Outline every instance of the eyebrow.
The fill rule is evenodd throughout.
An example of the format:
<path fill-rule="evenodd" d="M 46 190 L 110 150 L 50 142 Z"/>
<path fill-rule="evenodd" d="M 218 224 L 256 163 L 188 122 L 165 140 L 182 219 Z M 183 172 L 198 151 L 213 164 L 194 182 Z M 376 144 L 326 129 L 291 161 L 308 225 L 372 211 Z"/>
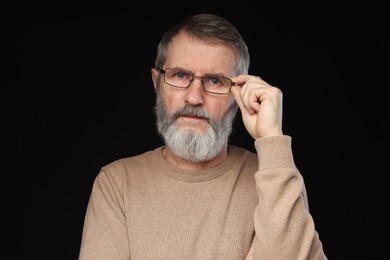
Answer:
<path fill-rule="evenodd" d="M 201 77 L 208 76 L 215 76 L 227 78 L 230 78 L 226 76 L 222 73 L 206 73 L 202 75 L 200 75 Z M 186 71 L 191 72 L 193 75 L 198 76 L 195 73 L 190 70 L 180 67 L 171 67 L 171 69 L 183 70 Z"/>

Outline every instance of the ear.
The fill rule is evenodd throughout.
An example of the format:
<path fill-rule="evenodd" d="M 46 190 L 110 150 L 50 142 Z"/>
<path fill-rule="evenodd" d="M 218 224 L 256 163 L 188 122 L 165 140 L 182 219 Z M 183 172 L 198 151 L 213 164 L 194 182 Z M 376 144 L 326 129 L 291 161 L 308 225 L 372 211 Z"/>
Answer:
<path fill-rule="evenodd" d="M 153 68 L 151 70 L 151 74 L 154 87 L 155 91 L 156 90 L 157 84 L 157 77 L 159 73 L 157 69 Z"/>

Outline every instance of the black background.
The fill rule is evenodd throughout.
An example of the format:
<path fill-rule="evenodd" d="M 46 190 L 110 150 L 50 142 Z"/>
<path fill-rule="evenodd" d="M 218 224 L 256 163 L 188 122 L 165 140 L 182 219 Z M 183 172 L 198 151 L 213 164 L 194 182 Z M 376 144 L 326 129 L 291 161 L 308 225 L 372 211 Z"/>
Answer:
<path fill-rule="evenodd" d="M 329 259 L 380 259 L 386 250 L 384 243 L 384 212 L 388 205 L 383 202 L 387 192 L 389 124 L 387 93 L 389 84 L 387 13 L 385 7 L 373 2 L 359 4 L 342 2 L 314 4 L 252 1 L 229 2 L 185 2 L 75 1 L 30 2 L 18 2 L 3 8 L 5 18 L 2 35 L 4 60 L 2 95 L 2 132 L 1 209 L 5 255 L 9 252 L 9 259 L 77 259 L 80 243 L 84 215 L 92 183 L 100 167 L 116 159 L 133 155 L 152 149 L 162 143 L 156 133 L 153 114 L 154 94 L 150 73 L 153 66 L 157 45 L 165 29 L 192 13 L 209 12 L 220 14 L 235 24 L 248 44 L 252 59 L 250 73 L 258 75 L 284 92 L 284 132 L 292 136 L 295 160 L 305 179 L 309 197 L 310 209 Z M 238 119 L 230 142 L 253 150 L 253 142 Z"/>

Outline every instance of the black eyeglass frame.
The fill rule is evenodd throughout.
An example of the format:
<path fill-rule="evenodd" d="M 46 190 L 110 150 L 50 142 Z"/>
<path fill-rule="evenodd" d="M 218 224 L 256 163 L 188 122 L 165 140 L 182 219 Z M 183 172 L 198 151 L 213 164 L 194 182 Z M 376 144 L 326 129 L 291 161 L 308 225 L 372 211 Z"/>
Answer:
<path fill-rule="evenodd" d="M 210 91 L 205 88 L 203 80 L 204 76 L 197 76 L 193 73 L 191 71 L 183 70 L 184 71 L 190 72 L 192 74 L 192 78 L 189 82 L 188 86 L 184 87 L 179 87 L 166 82 L 165 75 L 166 70 L 169 69 L 175 69 L 173 68 L 166 68 L 165 70 L 161 68 L 159 68 L 157 69 L 159 73 L 164 74 L 163 78 L 165 83 L 173 87 L 180 88 L 184 89 L 189 87 L 195 78 L 197 78 L 201 79 L 203 90 L 209 93 L 220 95 L 226 95 L 230 93 L 231 91 L 231 87 L 234 86 L 239 86 L 238 84 L 233 81 L 229 78 L 221 76 L 218 76 L 218 77 L 229 80 L 231 83 L 229 90 L 227 93 L 219 93 Z"/>

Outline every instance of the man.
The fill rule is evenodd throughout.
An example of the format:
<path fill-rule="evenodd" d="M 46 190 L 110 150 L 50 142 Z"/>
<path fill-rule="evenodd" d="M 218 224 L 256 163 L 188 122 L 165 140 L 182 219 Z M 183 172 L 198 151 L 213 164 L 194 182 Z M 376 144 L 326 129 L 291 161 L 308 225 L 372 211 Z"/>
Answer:
<path fill-rule="evenodd" d="M 165 145 L 137 156 L 117 160 L 102 168 L 95 181 L 86 214 L 79 260 L 118 259 L 302 259 L 326 259 L 321 242 L 309 211 L 304 182 L 302 176 L 294 163 L 291 147 L 291 138 L 282 133 L 282 92 L 257 76 L 248 75 L 249 55 L 246 44 L 234 26 L 223 18 L 209 14 L 198 14 L 190 17 L 167 31 L 159 43 L 155 66 L 151 71 L 156 94 L 156 111 L 158 133 L 164 138 Z M 244 125 L 254 141 L 257 154 L 228 143 L 233 121 L 239 107 Z"/>

